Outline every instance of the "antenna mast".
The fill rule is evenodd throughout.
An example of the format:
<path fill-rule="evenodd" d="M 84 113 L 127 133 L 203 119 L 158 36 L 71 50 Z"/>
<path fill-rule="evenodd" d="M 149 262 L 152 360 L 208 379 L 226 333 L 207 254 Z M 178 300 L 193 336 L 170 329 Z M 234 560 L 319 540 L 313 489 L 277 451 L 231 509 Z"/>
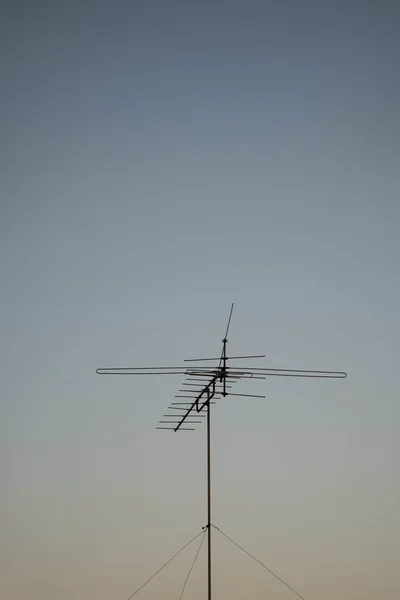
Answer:
<path fill-rule="evenodd" d="M 211 433 L 210 429 L 211 423 L 211 407 L 209 402 L 207 405 L 207 535 L 208 539 L 207 552 L 207 578 L 208 600 L 211 600 L 212 592 L 211 578 L 212 572 L 212 566 L 211 553 L 212 549 L 211 544 L 211 532 L 212 528 L 211 523 L 211 439 L 210 435 Z"/>
<path fill-rule="evenodd" d="M 179 390 L 180 394 L 174 396 L 180 400 L 172 402 L 168 409 L 176 414 L 165 414 L 156 429 L 166 429 L 174 431 L 192 431 L 196 428 L 187 426 L 201 423 L 202 419 L 206 418 L 207 460 L 207 524 L 203 529 L 207 529 L 208 546 L 207 553 L 207 580 L 208 600 L 212 599 L 212 544 L 211 531 L 213 526 L 211 518 L 212 507 L 211 484 L 211 405 L 215 404 L 218 399 L 229 396 L 241 397 L 266 398 L 262 395 L 232 393 L 230 390 L 234 384 L 243 379 L 259 380 L 271 376 L 287 377 L 343 379 L 347 377 L 347 373 L 340 371 L 328 371 L 296 369 L 283 369 L 235 367 L 230 367 L 227 361 L 262 358 L 266 355 L 227 356 L 228 334 L 232 316 L 234 304 L 232 303 L 225 335 L 222 341 L 222 351 L 220 357 L 193 359 L 186 359 L 184 363 L 212 362 L 215 366 L 205 367 L 196 366 L 124 368 L 100 368 L 95 371 L 99 375 L 185 375 L 184 388 Z"/>

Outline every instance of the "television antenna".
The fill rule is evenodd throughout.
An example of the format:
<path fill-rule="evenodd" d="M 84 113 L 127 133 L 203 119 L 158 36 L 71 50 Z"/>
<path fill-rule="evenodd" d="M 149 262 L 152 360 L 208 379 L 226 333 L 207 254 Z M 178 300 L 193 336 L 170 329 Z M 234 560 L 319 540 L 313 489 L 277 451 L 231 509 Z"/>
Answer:
<path fill-rule="evenodd" d="M 222 350 L 220 356 L 185 360 L 186 366 L 172 367 L 168 366 L 158 367 L 124 367 L 97 368 L 96 373 L 100 375 L 126 375 L 141 376 L 160 375 L 185 375 L 185 380 L 179 394 L 175 396 L 178 400 L 170 403 L 168 411 L 159 422 L 157 429 L 178 432 L 196 430 L 194 426 L 206 421 L 207 475 L 207 523 L 203 530 L 207 532 L 207 599 L 212 600 L 212 528 L 218 530 L 228 539 L 252 557 L 249 553 L 238 545 L 211 522 L 212 507 L 211 497 L 211 406 L 223 397 L 265 398 L 265 395 L 260 395 L 231 392 L 232 387 L 240 380 L 263 380 L 270 376 L 283 377 L 328 379 L 345 379 L 348 373 L 341 371 L 326 371 L 318 370 L 261 368 L 241 366 L 231 366 L 231 361 L 265 358 L 265 355 L 228 356 L 227 351 L 228 334 L 234 306 L 232 302 L 225 334 L 222 343 Z M 279 580 L 298 596 L 303 597 L 259 561 L 255 559 Z M 202 366 L 197 363 L 211 362 L 210 366 Z M 136 591 L 134 595 L 148 583 L 147 581 Z M 173 558 L 188 545 L 187 543 Z"/>

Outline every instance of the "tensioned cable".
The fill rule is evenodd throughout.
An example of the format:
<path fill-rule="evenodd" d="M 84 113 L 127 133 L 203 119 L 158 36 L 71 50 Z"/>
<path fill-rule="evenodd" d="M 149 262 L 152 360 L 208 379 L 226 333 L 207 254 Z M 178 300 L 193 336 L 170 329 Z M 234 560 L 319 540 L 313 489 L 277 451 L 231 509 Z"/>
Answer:
<path fill-rule="evenodd" d="M 206 530 L 204 530 L 204 533 L 195 556 L 192 564 L 190 568 L 187 576 L 184 583 L 182 591 L 180 596 L 180 600 L 182 600 L 183 595 L 188 581 L 192 571 L 194 567 L 201 549 L 203 542 L 204 542 Z"/>
<path fill-rule="evenodd" d="M 295 589 L 278 576 L 262 562 L 251 554 L 227 535 L 220 529 L 214 525 L 211 525 L 218 531 L 227 539 L 246 554 L 254 560 L 270 573 L 271 575 L 283 584 L 296 595 L 302 600 L 306 599 L 298 593 Z"/>
<path fill-rule="evenodd" d="M 199 537 L 205 533 L 202 531 L 193 538 L 188 542 L 179 550 L 157 571 L 143 584 L 127 599 L 130 600 L 142 589 L 154 578 L 177 556 L 188 546 Z"/>

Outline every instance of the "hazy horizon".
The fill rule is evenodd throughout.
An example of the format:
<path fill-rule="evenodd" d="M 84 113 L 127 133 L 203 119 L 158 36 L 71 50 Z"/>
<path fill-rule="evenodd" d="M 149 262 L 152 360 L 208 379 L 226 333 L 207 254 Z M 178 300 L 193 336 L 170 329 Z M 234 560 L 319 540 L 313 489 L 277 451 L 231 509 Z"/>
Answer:
<path fill-rule="evenodd" d="M 0 464 L 5 493 L 0 508 L 0 595 L 6 599 L 75 600 L 124 600 L 206 524 L 205 430 L 175 434 L 154 429 L 180 386 L 182 378 L 108 378 L 95 375 L 96 367 L 182 364 L 183 359 L 218 354 L 231 302 L 236 303 L 228 343 L 233 354 L 266 354 L 265 366 L 348 371 L 346 381 L 270 380 L 237 384 L 238 392 L 265 394 L 265 399 L 230 398 L 217 404 L 213 413 L 213 522 L 310 600 L 398 600 L 400 591 L 400 458 L 398 365 L 400 356 L 399 5 L 394 2 L 241 1 L 31 2 L 3 2 L 0 21 L 2 81 L 1 124 L 1 375 Z M 295 596 L 215 532 L 214 568 L 215 598 L 288 599 Z M 178 598 L 196 549 L 194 544 L 136 597 L 141 600 Z M 205 545 L 183 599 L 205 599 Z"/>

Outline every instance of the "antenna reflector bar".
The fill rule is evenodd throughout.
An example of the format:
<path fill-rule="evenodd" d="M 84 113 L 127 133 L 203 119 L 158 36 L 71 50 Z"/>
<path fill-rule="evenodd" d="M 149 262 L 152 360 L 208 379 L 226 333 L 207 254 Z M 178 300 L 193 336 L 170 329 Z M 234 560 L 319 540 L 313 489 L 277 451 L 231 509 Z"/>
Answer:
<path fill-rule="evenodd" d="M 164 423 L 166 424 L 177 423 L 181 423 L 181 421 L 177 421 L 179 420 L 175 421 L 159 421 L 159 423 L 164 424 Z M 199 421 L 185 420 L 186 423 L 191 424 L 201 424 L 202 422 L 203 421 Z"/>
<path fill-rule="evenodd" d="M 234 396 L 243 397 L 260 398 L 264 398 L 267 396 L 263 395 L 243 394 L 232 393 L 230 392 L 225 395 L 227 396 Z"/>
<path fill-rule="evenodd" d="M 175 432 L 180 431 L 196 431 L 196 429 L 194 428 L 187 428 L 179 427 L 179 429 L 177 428 L 174 429 Z"/>
<path fill-rule="evenodd" d="M 194 402 L 173 402 L 172 405 L 181 405 L 192 406 L 196 403 Z M 215 404 L 215 402 L 210 402 L 210 404 Z"/>
<path fill-rule="evenodd" d="M 174 418 L 182 416 L 184 416 L 184 414 L 180 415 L 181 414 L 164 414 L 163 417 L 166 418 Z M 203 414 L 196 414 L 196 418 L 199 417 L 203 418 L 207 415 Z"/>
<path fill-rule="evenodd" d="M 242 356 L 236 356 L 226 357 L 226 360 L 247 359 L 265 358 L 267 356 L 265 355 L 246 355 Z M 184 362 L 193 362 L 214 361 L 219 361 L 221 357 L 212 357 L 210 358 L 203 358 L 189 359 L 185 359 Z"/>

